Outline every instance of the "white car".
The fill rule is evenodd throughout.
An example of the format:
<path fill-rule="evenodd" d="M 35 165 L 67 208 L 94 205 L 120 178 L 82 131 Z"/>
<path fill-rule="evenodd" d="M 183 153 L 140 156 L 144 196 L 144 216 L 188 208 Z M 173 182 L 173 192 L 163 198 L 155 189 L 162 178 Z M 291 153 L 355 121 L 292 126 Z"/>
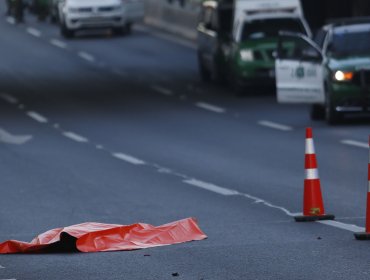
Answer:
<path fill-rule="evenodd" d="M 59 2 L 59 15 L 61 32 L 64 37 L 73 37 L 75 32 L 79 30 L 102 28 L 111 28 L 115 33 L 120 34 L 129 33 L 131 30 L 131 25 L 136 22 L 141 20 L 144 16 L 144 5 L 142 0 L 63 0 Z"/>

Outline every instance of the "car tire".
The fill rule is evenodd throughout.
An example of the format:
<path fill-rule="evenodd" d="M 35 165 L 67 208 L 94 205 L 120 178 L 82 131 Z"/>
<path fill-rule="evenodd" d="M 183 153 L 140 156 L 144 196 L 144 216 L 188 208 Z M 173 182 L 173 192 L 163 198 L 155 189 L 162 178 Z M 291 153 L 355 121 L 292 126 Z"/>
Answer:
<path fill-rule="evenodd" d="M 311 120 L 324 120 L 325 118 L 325 107 L 323 105 L 317 104 L 313 104 L 310 109 L 310 116 Z"/>
<path fill-rule="evenodd" d="M 199 52 L 198 54 L 198 65 L 199 69 L 200 77 L 203 82 L 209 82 L 211 79 L 211 74 L 209 70 L 208 70 L 204 64 L 202 57 L 202 56 Z"/>
<path fill-rule="evenodd" d="M 66 38 L 73 38 L 74 36 L 74 31 L 68 28 L 65 24 L 66 23 L 62 23 L 61 26 L 61 35 Z"/>
<path fill-rule="evenodd" d="M 132 23 L 126 23 L 125 28 L 126 35 L 127 34 L 131 34 L 132 32 Z"/>
<path fill-rule="evenodd" d="M 333 105 L 330 96 L 330 94 L 327 94 L 326 99 L 325 114 L 326 120 L 329 125 L 334 125 L 339 123 L 340 122 L 342 117 L 340 113 L 338 113 L 335 109 L 335 105 Z"/>
<path fill-rule="evenodd" d="M 236 78 L 232 78 L 231 81 L 231 85 L 235 96 L 237 97 L 241 97 L 245 96 L 246 91 L 246 87 L 242 86 L 238 81 Z"/>
<path fill-rule="evenodd" d="M 119 27 L 117 28 L 113 28 L 113 33 L 118 36 L 122 36 L 125 35 L 126 31 L 126 28 L 124 27 Z"/>

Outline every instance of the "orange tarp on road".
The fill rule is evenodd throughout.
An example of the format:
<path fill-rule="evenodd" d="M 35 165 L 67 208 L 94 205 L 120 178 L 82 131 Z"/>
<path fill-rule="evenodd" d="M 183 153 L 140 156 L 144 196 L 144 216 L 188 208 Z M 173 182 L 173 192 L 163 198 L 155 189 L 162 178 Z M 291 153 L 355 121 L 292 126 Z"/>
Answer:
<path fill-rule="evenodd" d="M 188 218 L 182 220 L 156 227 L 148 224 L 140 223 L 129 225 L 108 224 L 96 223 L 85 223 L 62 228 L 53 229 L 39 235 L 29 243 L 14 240 L 10 240 L 0 244 L 0 254 L 23 253 L 35 253 L 72 251 L 89 252 L 115 251 L 122 250 L 131 250 L 168 245 L 204 239 L 208 237 L 202 232 L 194 218 Z"/>

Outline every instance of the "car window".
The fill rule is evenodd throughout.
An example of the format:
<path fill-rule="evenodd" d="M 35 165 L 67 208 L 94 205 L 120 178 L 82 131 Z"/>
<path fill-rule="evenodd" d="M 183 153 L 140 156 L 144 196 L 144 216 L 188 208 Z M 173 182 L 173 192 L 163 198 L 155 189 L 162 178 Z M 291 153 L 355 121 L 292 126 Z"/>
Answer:
<path fill-rule="evenodd" d="M 328 48 L 328 52 L 331 56 L 340 57 L 347 56 L 366 55 L 370 54 L 370 25 L 368 28 L 359 30 L 346 30 L 334 31 L 331 42 L 329 44 Z"/>
<path fill-rule="evenodd" d="M 296 19 L 283 18 L 281 19 L 267 19 L 255 20 L 251 22 L 245 22 L 243 28 L 241 39 L 242 41 L 247 40 L 259 39 L 264 38 L 278 37 L 280 31 L 287 31 L 306 34 L 305 28 L 300 20 Z"/>
<path fill-rule="evenodd" d="M 280 59 L 295 60 L 317 60 L 321 58 L 320 52 L 309 43 L 305 40 L 299 37 L 284 36 L 279 40 L 278 52 L 278 56 Z"/>

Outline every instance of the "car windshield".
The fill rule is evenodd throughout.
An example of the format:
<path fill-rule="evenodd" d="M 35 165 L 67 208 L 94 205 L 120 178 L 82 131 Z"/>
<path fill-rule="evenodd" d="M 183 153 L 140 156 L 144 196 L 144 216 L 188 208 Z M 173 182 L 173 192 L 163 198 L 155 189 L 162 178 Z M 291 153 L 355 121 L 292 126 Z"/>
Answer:
<path fill-rule="evenodd" d="M 340 56 L 348 56 L 370 54 L 370 25 L 367 30 L 363 30 L 355 32 L 351 31 L 345 31 L 335 32 L 331 43 L 328 48 L 329 53 L 333 56 L 339 57 Z"/>
<path fill-rule="evenodd" d="M 257 39 L 265 38 L 278 37 L 279 31 L 287 31 L 301 33 L 306 33 L 304 27 L 299 19 L 291 19 L 285 18 L 279 19 L 271 19 L 255 20 L 251 22 L 245 22 L 243 28 L 241 39 L 241 41 Z"/>

